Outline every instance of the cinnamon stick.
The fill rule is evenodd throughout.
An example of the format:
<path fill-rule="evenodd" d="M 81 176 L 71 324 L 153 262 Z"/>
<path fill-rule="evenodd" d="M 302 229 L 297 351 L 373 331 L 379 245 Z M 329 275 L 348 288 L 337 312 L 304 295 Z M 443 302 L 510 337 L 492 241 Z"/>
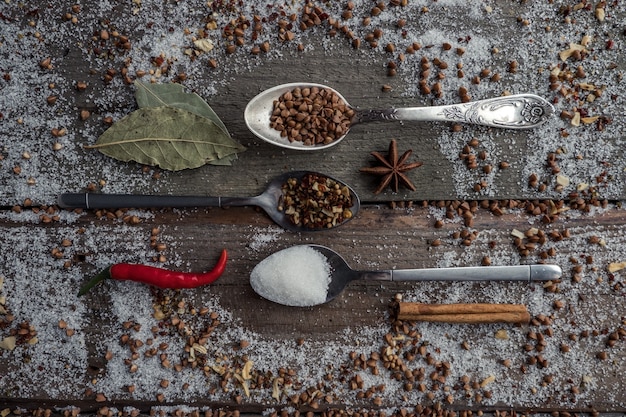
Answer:
<path fill-rule="evenodd" d="M 530 315 L 528 312 L 524 313 L 520 312 L 500 312 L 496 313 L 482 313 L 460 314 L 431 314 L 415 315 L 411 318 L 406 320 L 449 323 L 466 324 L 477 324 L 481 323 L 485 324 L 492 323 L 519 323 L 524 324 L 530 322 Z"/>
<path fill-rule="evenodd" d="M 405 320 L 428 321 L 458 323 L 495 323 L 499 322 L 516 323 L 528 323 L 530 320 L 530 315 L 527 310 L 526 306 L 518 304 L 489 304 L 485 303 L 469 304 L 460 303 L 454 304 L 432 304 L 399 302 L 397 308 L 397 318 L 400 320 Z"/>
<path fill-rule="evenodd" d="M 521 304 L 500 304 L 478 303 L 466 304 L 468 303 L 444 304 L 429 304 L 421 303 L 399 302 L 399 314 L 409 315 L 418 314 L 465 314 L 486 313 L 509 312 L 527 312 L 526 306 Z"/>

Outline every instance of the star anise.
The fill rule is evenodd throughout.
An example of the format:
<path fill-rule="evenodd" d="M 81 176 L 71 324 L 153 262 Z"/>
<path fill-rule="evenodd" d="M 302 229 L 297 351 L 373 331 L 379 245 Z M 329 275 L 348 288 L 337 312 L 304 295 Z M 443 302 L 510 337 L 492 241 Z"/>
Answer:
<path fill-rule="evenodd" d="M 414 192 L 416 188 L 405 173 L 410 170 L 420 167 L 424 163 L 420 162 L 406 163 L 412 152 L 410 149 L 403 153 L 399 158 L 396 140 L 392 139 L 390 143 L 387 158 L 375 151 L 370 153 L 382 166 L 366 167 L 361 168 L 359 172 L 382 176 L 382 181 L 373 193 L 378 194 L 389 185 L 394 192 L 398 192 L 400 183 Z"/>

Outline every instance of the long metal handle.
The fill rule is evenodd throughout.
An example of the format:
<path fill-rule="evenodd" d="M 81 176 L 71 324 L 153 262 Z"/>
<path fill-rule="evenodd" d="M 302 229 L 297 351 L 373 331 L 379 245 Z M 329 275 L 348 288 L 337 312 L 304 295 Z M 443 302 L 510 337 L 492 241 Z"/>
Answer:
<path fill-rule="evenodd" d="M 515 95 L 498 97 L 461 104 L 443 106 L 397 109 L 398 118 L 404 120 L 434 120 L 475 124 L 501 128 L 518 129 L 530 129 L 542 124 L 554 113 L 554 108 L 547 100 L 532 94 L 521 94 Z"/>
<path fill-rule="evenodd" d="M 364 110 L 357 113 L 355 123 L 373 121 L 395 120 L 414 121 L 434 121 L 455 122 L 481 125 L 499 128 L 516 129 L 530 129 L 545 123 L 554 112 L 554 107 L 546 100 L 534 94 L 517 94 L 452 105 L 415 107 L 379 110 Z"/>
<path fill-rule="evenodd" d="M 57 203 L 60 207 L 66 208 L 102 209 L 125 208 L 161 208 L 172 207 L 176 208 L 193 207 L 219 207 L 223 206 L 222 202 L 220 197 L 184 196 L 158 195 L 138 195 L 116 194 L 74 193 L 66 193 L 59 196 Z"/>
<path fill-rule="evenodd" d="M 529 282 L 538 281 L 547 281 L 559 279 L 562 274 L 561 268 L 556 265 L 547 265 L 540 264 L 536 265 L 494 266 L 438 268 L 414 269 L 407 269 L 391 270 L 391 281 L 490 281 L 494 280 L 503 281 L 525 281 Z"/>

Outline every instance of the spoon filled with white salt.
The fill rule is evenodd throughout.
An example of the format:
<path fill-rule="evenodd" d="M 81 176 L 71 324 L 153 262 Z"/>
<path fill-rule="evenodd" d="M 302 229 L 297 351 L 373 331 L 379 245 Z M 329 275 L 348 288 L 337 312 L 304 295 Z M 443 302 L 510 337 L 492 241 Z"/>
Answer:
<path fill-rule="evenodd" d="M 330 301 L 339 295 L 350 282 L 357 280 L 398 281 L 524 281 L 529 282 L 557 280 L 563 272 L 559 266 L 543 264 L 504 266 L 455 267 L 443 268 L 403 269 L 372 271 L 354 271 L 339 254 L 327 247 L 310 244 L 290 247 L 274 253 L 263 260 L 251 271 L 250 283 L 255 292 L 263 298 L 283 305 L 304 307 L 322 304 Z"/>

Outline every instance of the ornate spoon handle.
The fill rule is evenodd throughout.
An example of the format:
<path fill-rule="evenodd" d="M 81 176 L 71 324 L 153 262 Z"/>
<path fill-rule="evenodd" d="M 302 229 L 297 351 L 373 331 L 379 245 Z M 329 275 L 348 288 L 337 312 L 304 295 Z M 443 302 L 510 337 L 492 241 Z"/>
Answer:
<path fill-rule="evenodd" d="M 536 95 L 530 94 L 515 95 L 498 97 L 483 100 L 451 105 L 401 108 L 381 110 L 370 110 L 358 111 L 353 124 L 362 122 L 388 120 L 421 121 L 439 121 L 464 123 L 511 129 L 530 129 L 545 123 L 554 112 L 554 107 L 546 100 Z"/>

